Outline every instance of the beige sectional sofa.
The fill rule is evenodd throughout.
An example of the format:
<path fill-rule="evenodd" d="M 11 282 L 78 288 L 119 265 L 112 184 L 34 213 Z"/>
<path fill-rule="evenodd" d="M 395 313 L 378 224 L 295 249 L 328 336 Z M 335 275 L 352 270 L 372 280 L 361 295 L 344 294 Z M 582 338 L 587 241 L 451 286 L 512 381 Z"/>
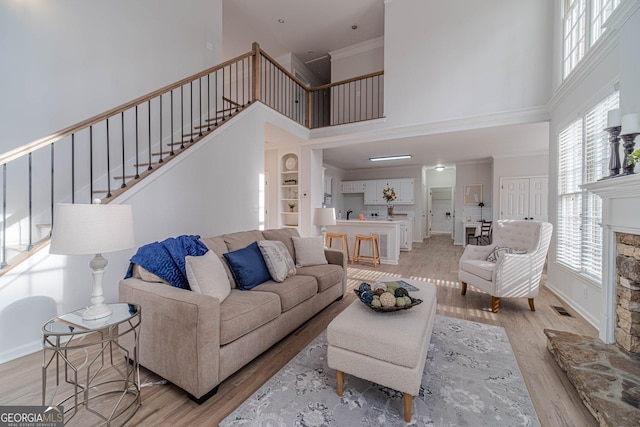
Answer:
<path fill-rule="evenodd" d="M 346 290 L 346 258 L 341 250 L 324 249 L 328 264 L 299 267 L 295 275 L 281 282 L 267 281 L 248 291 L 238 289 L 222 254 L 243 248 L 256 241 L 275 240 L 283 242 L 295 261 L 296 259 L 292 236 L 298 236 L 296 229 L 273 229 L 275 230 L 237 232 L 200 240 L 223 261 L 231 291 L 223 302 L 213 297 L 159 283 L 144 280 L 137 274 L 120 282 L 119 301 L 139 304 L 142 308 L 142 320 L 139 345 L 139 358 L 140 364 L 188 392 L 192 399 L 200 404 L 213 395 L 220 383 L 334 301 L 341 299 Z M 125 347 L 131 349 L 133 343 L 131 339 L 121 341 Z"/>

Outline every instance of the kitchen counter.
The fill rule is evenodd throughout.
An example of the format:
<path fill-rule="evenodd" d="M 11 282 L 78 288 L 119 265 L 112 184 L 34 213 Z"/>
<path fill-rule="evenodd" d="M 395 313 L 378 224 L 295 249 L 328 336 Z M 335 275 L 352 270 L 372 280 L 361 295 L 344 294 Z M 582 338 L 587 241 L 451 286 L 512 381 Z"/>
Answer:
<path fill-rule="evenodd" d="M 388 264 L 397 265 L 399 261 L 400 247 L 400 224 L 404 221 L 388 220 L 361 220 L 355 219 L 353 220 L 337 220 L 335 225 L 327 226 L 327 232 L 347 234 L 350 250 L 353 251 L 356 234 L 375 235 L 379 235 L 381 263 Z M 361 249 L 361 255 L 371 255 L 370 245 L 362 244 Z"/>

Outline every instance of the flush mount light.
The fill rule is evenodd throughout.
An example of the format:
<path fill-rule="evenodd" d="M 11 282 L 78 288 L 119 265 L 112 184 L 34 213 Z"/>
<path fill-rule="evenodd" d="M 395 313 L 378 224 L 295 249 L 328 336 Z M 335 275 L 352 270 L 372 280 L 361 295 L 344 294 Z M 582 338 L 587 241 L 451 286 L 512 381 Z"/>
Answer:
<path fill-rule="evenodd" d="M 439 165 L 435 167 L 435 170 L 440 172 L 441 171 L 442 171 L 446 168 L 444 167 L 445 166 Z"/>
<path fill-rule="evenodd" d="M 404 155 L 388 156 L 379 157 L 375 157 L 369 158 L 369 160 L 374 162 L 378 161 L 397 160 L 408 159 L 412 158 L 412 155 L 408 154 Z"/>
<path fill-rule="evenodd" d="M 352 31 L 353 30 L 356 30 L 358 27 L 359 26 L 355 24 L 351 26 Z"/>
<path fill-rule="evenodd" d="M 277 20 L 279 21 L 278 22 L 282 24 L 286 21 L 285 20 L 281 18 Z"/>

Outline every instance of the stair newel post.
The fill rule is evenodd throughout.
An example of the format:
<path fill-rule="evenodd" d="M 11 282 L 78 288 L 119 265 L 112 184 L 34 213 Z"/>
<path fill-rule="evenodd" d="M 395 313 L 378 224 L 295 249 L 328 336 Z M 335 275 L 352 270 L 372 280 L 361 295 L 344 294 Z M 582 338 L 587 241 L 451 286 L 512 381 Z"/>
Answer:
<path fill-rule="evenodd" d="M 243 58 L 242 61 L 242 104 L 243 108 L 246 104 L 245 81 L 246 75 L 245 71 L 246 67 L 245 63 L 246 59 Z"/>
<path fill-rule="evenodd" d="M 306 114 L 305 125 L 307 128 L 311 128 L 312 120 L 312 93 L 309 89 L 305 88 L 305 96 Z"/>
<path fill-rule="evenodd" d="M 159 140 L 160 156 L 159 163 L 163 163 L 164 162 L 163 157 L 163 146 L 162 125 L 163 118 L 162 97 L 162 93 L 159 97 Z"/>
<path fill-rule="evenodd" d="M 211 97 L 210 90 L 210 73 L 208 73 L 207 76 L 207 131 L 211 131 L 210 120 L 210 95 Z"/>
<path fill-rule="evenodd" d="M 174 115 L 173 110 L 174 112 L 173 103 L 173 88 L 170 93 L 170 110 L 171 112 L 170 129 L 171 134 L 170 139 L 171 143 L 170 145 L 171 149 L 170 154 L 172 156 L 175 154 L 174 149 L 173 139 L 174 137 Z"/>
<path fill-rule="evenodd" d="M 239 110 L 239 92 L 238 68 L 238 64 L 237 62 L 233 65 L 235 65 L 235 76 L 236 78 L 235 83 L 236 95 L 235 99 L 236 103 L 236 110 L 234 111 L 238 112 Z"/>
<path fill-rule="evenodd" d="M 199 134 L 200 138 L 203 135 L 202 130 L 202 79 L 200 76 L 199 81 Z"/>
<path fill-rule="evenodd" d="M 215 96 L 214 94 L 214 99 L 215 109 L 214 107 L 215 115 L 215 126 L 218 126 L 218 83 L 217 85 L 218 79 L 218 70 L 216 70 L 215 73 L 215 79 L 214 77 L 215 82 L 215 86 L 214 90 Z"/>
<path fill-rule="evenodd" d="M 32 239 L 32 204 L 33 200 L 32 195 L 33 191 L 32 190 L 32 183 L 33 179 L 32 168 L 32 152 L 29 152 L 28 157 L 28 242 L 27 251 L 29 251 L 33 248 Z"/>
<path fill-rule="evenodd" d="M 3 189 L 2 212 L 2 219 L 3 217 L 2 226 L 2 250 L 0 264 L 0 268 L 4 268 L 7 266 L 6 257 L 6 233 L 7 211 L 6 207 L 7 195 L 7 187 L 6 183 L 7 179 L 7 164 L 4 162 L 2 171 L 3 179 L 3 183 L 2 187 Z"/>
<path fill-rule="evenodd" d="M 223 67 L 222 70 L 222 121 L 224 121 L 226 120 L 225 115 L 225 100 L 224 102 L 225 96 L 225 68 L 227 67 Z"/>
<path fill-rule="evenodd" d="M 184 96 L 183 91 L 184 85 L 181 85 L 180 89 L 181 91 L 181 109 L 180 107 L 181 115 L 181 126 L 180 135 L 181 143 L 180 148 L 184 150 L 184 134 L 183 136 L 184 128 Z"/>
<path fill-rule="evenodd" d="M 53 226 L 54 214 L 54 183 L 54 171 L 55 165 L 54 160 L 54 143 L 51 143 L 50 146 L 50 222 Z M 73 138 L 74 134 L 72 134 L 72 203 L 74 203 L 73 186 L 73 173 L 74 165 L 73 142 Z M 48 235 L 51 235 L 51 231 L 53 227 L 52 226 Z"/>
<path fill-rule="evenodd" d="M 136 150 L 135 157 L 135 167 L 136 171 L 135 175 L 135 179 L 139 179 L 139 129 L 138 124 L 139 126 L 138 115 L 138 105 L 136 105 L 135 108 L 135 148 L 136 146 L 135 152 Z"/>
<path fill-rule="evenodd" d="M 107 198 L 110 198 L 112 196 L 111 191 L 111 184 L 110 153 L 110 142 L 109 121 L 109 117 L 106 120 L 106 141 L 107 153 L 106 157 L 107 163 Z"/>
<path fill-rule="evenodd" d="M 193 81 L 191 81 L 190 84 L 190 142 L 194 143 L 193 136 Z"/>
<path fill-rule="evenodd" d="M 151 170 L 153 169 L 152 164 L 152 153 L 151 132 L 151 100 L 149 100 L 148 103 L 148 166 L 147 170 Z"/>
<path fill-rule="evenodd" d="M 126 187 L 125 166 L 125 141 L 124 120 L 124 111 L 122 111 L 121 114 L 121 131 L 122 153 L 122 179 L 121 188 L 125 188 Z"/>
<path fill-rule="evenodd" d="M 253 42 L 252 48 L 253 52 L 252 61 L 252 71 L 251 69 L 252 77 L 252 97 L 251 101 L 253 102 L 257 101 L 260 97 L 260 79 L 259 81 L 260 73 L 260 47 L 257 42 Z"/>

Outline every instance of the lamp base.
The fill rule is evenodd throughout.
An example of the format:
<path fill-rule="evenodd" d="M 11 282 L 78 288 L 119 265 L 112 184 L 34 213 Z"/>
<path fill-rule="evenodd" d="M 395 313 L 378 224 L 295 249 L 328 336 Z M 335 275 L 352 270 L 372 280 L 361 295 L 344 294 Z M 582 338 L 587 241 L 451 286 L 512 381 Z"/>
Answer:
<path fill-rule="evenodd" d="M 105 304 L 99 304 L 97 305 L 93 305 L 83 312 L 82 316 L 83 320 L 94 320 L 99 319 L 110 316 L 112 314 L 112 310 Z"/>

